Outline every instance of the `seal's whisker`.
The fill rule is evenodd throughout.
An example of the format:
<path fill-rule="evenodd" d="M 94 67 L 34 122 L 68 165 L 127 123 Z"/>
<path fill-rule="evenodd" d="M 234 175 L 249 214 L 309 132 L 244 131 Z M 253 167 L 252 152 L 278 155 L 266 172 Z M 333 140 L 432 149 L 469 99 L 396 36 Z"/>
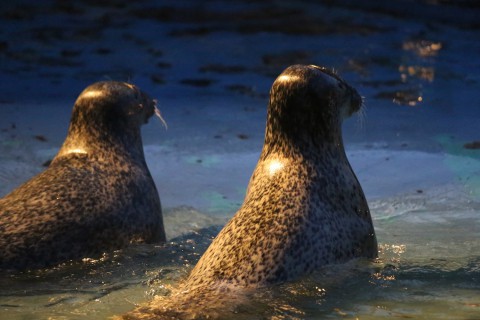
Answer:
<path fill-rule="evenodd" d="M 362 129 L 364 129 L 366 120 L 365 121 L 366 117 L 367 108 L 365 102 L 365 98 L 366 97 L 362 96 L 361 97 L 362 102 L 359 111 L 357 112 L 358 118 L 357 116 L 359 127 Z"/>
<path fill-rule="evenodd" d="M 168 126 L 166 122 L 162 116 L 160 111 L 158 107 L 157 108 L 158 101 L 155 99 L 153 100 L 154 104 L 154 109 L 155 115 L 159 118 L 166 130 L 168 130 Z"/>

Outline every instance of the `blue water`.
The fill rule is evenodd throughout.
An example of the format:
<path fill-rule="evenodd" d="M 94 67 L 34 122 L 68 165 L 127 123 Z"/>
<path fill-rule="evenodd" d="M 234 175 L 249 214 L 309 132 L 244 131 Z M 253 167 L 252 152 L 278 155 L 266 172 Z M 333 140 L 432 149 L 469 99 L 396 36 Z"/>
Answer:
<path fill-rule="evenodd" d="M 168 294 L 188 273 L 219 228 L 238 209 L 262 146 L 269 86 L 286 66 L 297 63 L 331 66 L 365 97 L 365 111 L 344 123 L 347 154 L 368 198 L 380 247 L 380 256 L 377 262 L 355 261 L 346 265 L 329 267 L 301 280 L 258 291 L 252 303 L 227 317 L 241 319 L 356 319 L 412 318 L 417 319 L 479 319 L 480 315 L 480 152 L 476 144 L 480 139 L 480 77 L 479 6 L 474 2 L 398 1 L 339 1 L 323 5 L 312 1 L 164 1 L 160 2 L 112 0 L 101 6 L 86 0 L 73 3 L 21 1 L 0 4 L 0 196 L 43 169 L 42 164 L 54 156 L 65 136 L 71 110 L 76 96 L 91 82 L 108 79 L 131 81 L 156 98 L 169 129 L 165 130 L 158 121 L 151 121 L 143 130 L 146 157 L 161 196 L 170 243 L 163 246 L 138 246 L 105 255 L 103 259 L 72 263 L 50 269 L 19 273 L 5 273 L 0 276 L 0 319 L 101 319 L 128 311 L 158 295 Z"/>

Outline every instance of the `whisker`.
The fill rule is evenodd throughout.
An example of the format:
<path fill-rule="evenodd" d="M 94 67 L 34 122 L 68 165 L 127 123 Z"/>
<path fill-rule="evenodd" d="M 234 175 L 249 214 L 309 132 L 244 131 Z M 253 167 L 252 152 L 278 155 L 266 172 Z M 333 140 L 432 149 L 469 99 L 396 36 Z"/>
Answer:
<path fill-rule="evenodd" d="M 360 129 L 364 129 L 365 125 L 366 119 L 367 108 L 365 104 L 365 97 L 361 96 L 362 101 L 361 106 L 358 112 L 357 113 L 358 117 L 357 118 Z"/>
<path fill-rule="evenodd" d="M 166 122 L 162 116 L 160 111 L 158 107 L 157 106 L 157 100 L 155 99 L 153 100 L 154 104 L 154 111 L 155 115 L 159 118 L 166 130 L 168 130 L 168 126 Z"/>

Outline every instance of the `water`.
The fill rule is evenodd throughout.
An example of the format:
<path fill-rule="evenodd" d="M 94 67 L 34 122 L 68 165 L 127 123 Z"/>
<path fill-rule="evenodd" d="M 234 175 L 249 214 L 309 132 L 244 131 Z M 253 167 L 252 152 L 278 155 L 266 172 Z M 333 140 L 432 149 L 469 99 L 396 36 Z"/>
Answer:
<path fill-rule="evenodd" d="M 397 318 L 430 319 L 480 319 L 480 151 L 476 146 L 480 116 L 480 45 L 478 41 L 478 5 L 465 1 L 439 4 L 423 1 L 358 2 L 345 0 L 325 5 L 310 1 L 252 3 L 247 1 L 165 1 L 160 4 L 116 0 L 100 6 L 86 0 L 68 4 L 52 1 L 0 5 L 0 56 L 0 196 L 43 169 L 42 165 L 54 156 L 64 138 L 75 96 L 89 83 L 108 78 L 131 81 L 159 100 L 159 107 L 169 126 L 166 131 L 158 121 L 152 121 L 143 130 L 146 157 L 163 203 L 168 245 L 140 245 L 104 255 L 101 259 L 87 259 L 49 269 L 0 275 L 0 319 L 102 319 L 126 312 L 158 295 L 166 295 L 181 282 L 221 227 L 241 205 L 248 180 L 258 158 L 263 138 L 268 90 L 275 76 L 290 63 L 314 63 L 333 67 L 366 98 L 365 115 L 351 118 L 343 126 L 348 156 L 369 200 L 380 249 L 379 259 L 373 262 L 360 260 L 338 266 L 329 266 L 298 281 L 258 290 L 249 302 L 224 316 L 233 319 L 374 319 Z"/>
<path fill-rule="evenodd" d="M 478 253 L 480 249 L 478 215 L 480 203 L 472 203 L 449 190 L 441 190 L 435 197 L 416 194 L 405 197 L 374 201 L 371 205 L 380 246 L 380 257 L 374 262 L 359 260 L 343 265 L 326 267 L 317 273 L 294 282 L 260 290 L 254 296 L 251 303 L 238 307 L 235 313 L 227 312 L 227 318 L 248 319 L 328 319 L 332 318 L 363 319 L 405 318 L 424 319 L 478 319 L 480 304 L 480 260 Z M 73 319 L 102 318 L 128 311 L 138 304 L 150 300 L 155 294 L 166 295 L 186 276 L 219 228 L 211 227 L 200 232 L 176 238 L 166 246 L 135 246 L 123 251 L 116 252 L 97 260 L 89 259 L 81 263 L 63 265 L 56 268 L 21 274 L 8 274 L 1 278 L 1 297 L 2 316 L 6 319 Z M 166 213 L 167 221 L 174 215 L 192 215 L 192 210 L 184 209 Z"/>

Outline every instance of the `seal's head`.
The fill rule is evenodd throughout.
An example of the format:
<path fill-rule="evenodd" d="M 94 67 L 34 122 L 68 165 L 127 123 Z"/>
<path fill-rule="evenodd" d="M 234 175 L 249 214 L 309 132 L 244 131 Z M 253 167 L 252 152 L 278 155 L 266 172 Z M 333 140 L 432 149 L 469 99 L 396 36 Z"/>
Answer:
<path fill-rule="evenodd" d="M 130 125 L 139 126 L 147 122 L 150 117 L 155 113 L 156 105 L 155 101 L 137 87 L 129 83 L 113 81 L 104 81 L 95 83 L 87 87 L 76 100 L 72 116 L 78 115 L 84 117 L 93 123 L 96 122 L 108 122 L 111 120 L 118 122 L 123 122 L 124 125 Z"/>
<path fill-rule="evenodd" d="M 341 136 L 341 122 L 359 110 L 362 105 L 362 99 L 358 92 L 344 81 L 334 72 L 326 68 L 312 65 L 294 65 L 289 67 L 277 77 L 270 92 L 270 100 L 268 110 L 267 128 L 272 130 L 271 136 L 279 135 L 286 136 L 305 137 L 325 139 L 335 139 Z"/>
<path fill-rule="evenodd" d="M 109 147 L 116 150 L 121 146 L 130 153 L 137 153 L 143 159 L 143 149 L 141 138 L 140 128 L 155 113 L 159 114 L 155 101 L 137 87 L 129 83 L 113 81 L 96 82 L 84 89 L 77 99 L 73 108 L 68 134 L 59 155 L 74 153 L 96 153 Z"/>

